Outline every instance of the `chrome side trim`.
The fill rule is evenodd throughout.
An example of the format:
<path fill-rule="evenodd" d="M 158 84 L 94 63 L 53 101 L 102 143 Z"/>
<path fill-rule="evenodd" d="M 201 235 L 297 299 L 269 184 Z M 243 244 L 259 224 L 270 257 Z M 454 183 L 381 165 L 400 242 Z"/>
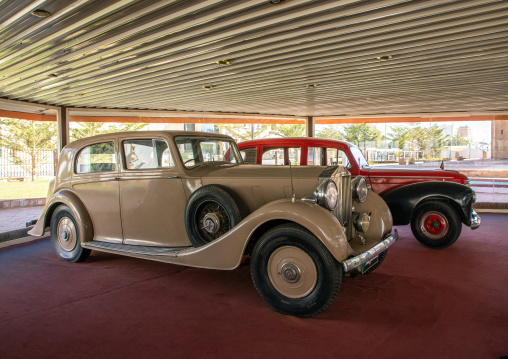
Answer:
<path fill-rule="evenodd" d="M 471 224 L 470 228 L 473 230 L 478 228 L 479 227 L 481 223 L 481 219 L 480 217 L 474 209 L 472 210 L 471 219 Z"/>
<path fill-rule="evenodd" d="M 366 263 L 375 258 L 390 247 L 394 243 L 398 240 L 399 236 L 397 230 L 394 230 L 394 233 L 378 244 L 369 250 L 364 252 L 357 256 L 343 261 L 343 267 L 345 272 L 348 272 Z"/>

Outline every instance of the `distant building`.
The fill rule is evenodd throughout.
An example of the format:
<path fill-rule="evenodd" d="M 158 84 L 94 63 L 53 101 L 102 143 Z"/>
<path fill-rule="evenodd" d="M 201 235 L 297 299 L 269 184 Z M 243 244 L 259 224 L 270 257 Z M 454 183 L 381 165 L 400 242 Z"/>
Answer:
<path fill-rule="evenodd" d="M 508 159 L 508 121 L 504 120 L 494 120 L 492 127 L 492 158 L 497 159 Z"/>
<path fill-rule="evenodd" d="M 457 136 L 468 140 L 471 141 L 472 141 L 472 132 L 470 127 L 468 126 L 460 126 L 457 131 Z"/>

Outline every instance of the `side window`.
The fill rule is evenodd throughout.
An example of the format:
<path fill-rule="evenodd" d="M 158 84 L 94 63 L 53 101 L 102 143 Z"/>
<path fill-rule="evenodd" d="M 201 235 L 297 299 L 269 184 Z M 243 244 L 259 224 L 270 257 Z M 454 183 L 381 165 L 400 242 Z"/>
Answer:
<path fill-rule="evenodd" d="M 265 165 L 284 165 L 284 148 L 264 148 L 263 151 L 262 160 L 262 164 Z"/>
<path fill-rule="evenodd" d="M 116 157 L 114 145 L 114 142 L 97 143 L 86 147 L 79 152 L 76 163 L 76 173 L 89 173 L 111 171 L 116 170 Z"/>
<path fill-rule="evenodd" d="M 252 147 L 250 148 L 248 148 L 240 150 L 241 155 L 244 161 L 244 163 L 249 164 L 256 164 L 257 147 Z"/>
<path fill-rule="evenodd" d="M 288 153 L 289 161 L 293 166 L 296 165 L 300 165 L 301 153 L 301 148 L 299 147 L 292 147 L 288 148 Z"/>
<path fill-rule="evenodd" d="M 347 156 L 345 152 L 342 150 L 334 148 L 328 148 L 326 149 L 327 157 L 327 165 L 330 166 L 334 166 L 341 165 L 347 168 L 349 168 L 349 161 Z"/>
<path fill-rule="evenodd" d="M 319 147 L 308 147 L 307 164 L 309 166 L 319 166 L 323 165 L 323 148 Z"/>
<path fill-rule="evenodd" d="M 164 140 L 154 139 L 137 139 L 135 140 L 127 140 L 123 141 L 123 145 L 124 151 L 126 168 L 130 170 L 137 169 L 145 169 L 168 168 L 175 166 L 167 144 Z"/>

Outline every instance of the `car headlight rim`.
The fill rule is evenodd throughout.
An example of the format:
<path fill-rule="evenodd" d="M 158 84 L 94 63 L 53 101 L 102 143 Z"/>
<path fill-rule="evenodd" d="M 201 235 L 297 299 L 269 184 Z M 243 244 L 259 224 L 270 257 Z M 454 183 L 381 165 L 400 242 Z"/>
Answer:
<path fill-rule="evenodd" d="M 361 176 L 358 177 L 360 178 L 356 180 L 354 185 L 353 192 L 353 199 L 360 202 L 364 202 L 366 200 L 368 192 L 368 186 L 365 177 Z"/>
<path fill-rule="evenodd" d="M 331 210 L 335 209 L 337 205 L 338 201 L 338 190 L 336 185 L 335 182 L 330 180 L 327 184 L 326 187 L 325 197 L 327 204 L 328 209 Z"/>
<path fill-rule="evenodd" d="M 339 199 L 338 196 L 338 190 L 337 186 L 334 181 L 330 179 L 323 183 L 319 185 L 315 192 L 315 198 L 317 199 L 317 203 L 328 210 L 332 211 L 337 207 Z"/>

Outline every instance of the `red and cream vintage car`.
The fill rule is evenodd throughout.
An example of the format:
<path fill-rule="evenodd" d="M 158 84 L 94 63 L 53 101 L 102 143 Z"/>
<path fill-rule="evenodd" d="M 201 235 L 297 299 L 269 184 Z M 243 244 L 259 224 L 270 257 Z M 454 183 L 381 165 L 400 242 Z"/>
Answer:
<path fill-rule="evenodd" d="M 382 167 L 370 167 L 359 147 L 344 141 L 315 138 L 271 138 L 241 142 L 238 145 L 245 163 L 276 166 L 281 165 L 322 166 L 345 166 L 353 177 L 360 176 L 366 179 L 371 189 L 385 200 L 391 210 L 395 225 L 404 225 L 411 224 L 412 231 L 417 240 L 424 245 L 431 248 L 444 248 L 453 244 L 460 235 L 463 223 L 473 229 L 477 229 L 482 221 L 472 207 L 477 195 L 469 186 L 468 178 L 459 172 L 436 169 L 405 169 Z"/>
<path fill-rule="evenodd" d="M 333 301 L 340 287 L 343 274 L 349 272 L 366 274 L 377 268 L 385 257 L 387 249 L 399 238 L 395 230 L 392 234 L 392 217 L 386 203 L 375 193 L 369 190 L 363 177 L 357 176 L 353 182 L 346 168 L 305 167 L 293 168 L 244 165 L 235 141 L 229 136 L 209 133 L 156 131 L 107 134 L 75 141 L 62 149 L 56 177 L 50 184 L 46 206 L 30 234 L 40 236 L 50 227 L 51 241 L 58 256 L 64 261 L 77 262 L 85 260 L 92 251 L 102 251 L 151 260 L 204 268 L 230 270 L 238 267 L 245 256 L 250 256 L 252 279 L 257 290 L 267 303 L 281 313 L 304 317 L 319 313 Z"/>

